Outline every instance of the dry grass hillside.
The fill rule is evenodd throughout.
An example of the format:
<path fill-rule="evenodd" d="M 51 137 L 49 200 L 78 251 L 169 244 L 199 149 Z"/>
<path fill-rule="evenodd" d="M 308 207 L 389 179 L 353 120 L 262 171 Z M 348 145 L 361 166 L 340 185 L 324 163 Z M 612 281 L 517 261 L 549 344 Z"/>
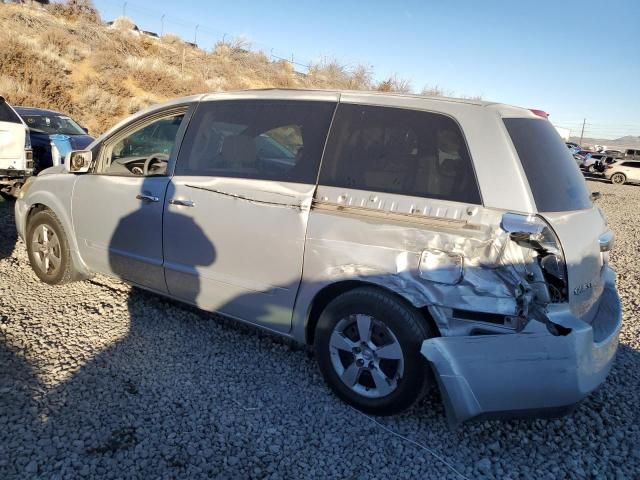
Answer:
<path fill-rule="evenodd" d="M 348 69 L 335 62 L 313 65 L 305 75 L 295 72 L 287 61 L 271 61 L 263 52 L 248 50 L 241 44 L 218 43 L 211 51 L 194 48 L 173 35 L 166 35 L 159 39 L 150 38 L 132 30 L 132 21 L 121 18 L 112 26 L 104 25 L 88 0 L 69 0 L 64 4 L 54 4 L 43 7 L 0 4 L 0 93 L 13 105 L 28 105 L 61 110 L 76 118 L 94 134 L 101 133 L 118 120 L 147 106 L 173 97 L 209 91 L 269 87 L 376 89 L 385 91 L 410 89 L 409 82 L 393 78 L 374 84 L 370 69 L 362 67 Z"/>

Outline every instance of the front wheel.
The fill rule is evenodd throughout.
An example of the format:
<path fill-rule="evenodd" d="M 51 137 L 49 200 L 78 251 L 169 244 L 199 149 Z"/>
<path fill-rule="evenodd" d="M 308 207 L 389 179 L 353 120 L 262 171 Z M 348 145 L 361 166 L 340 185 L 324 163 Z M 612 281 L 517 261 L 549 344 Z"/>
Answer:
<path fill-rule="evenodd" d="M 49 210 L 44 210 L 34 214 L 29 220 L 26 237 L 27 251 L 31 266 L 35 273 L 41 281 L 54 285 L 66 283 L 72 280 L 73 272 L 69 246 L 61 224 L 53 212 Z"/>
<path fill-rule="evenodd" d="M 316 331 L 314 346 L 320 369 L 326 381 L 339 398 L 367 413 L 386 415 L 402 412 L 418 400 L 431 382 L 430 370 L 420 351 L 423 340 L 433 336 L 428 325 L 418 312 L 386 292 L 370 287 L 363 287 L 342 294 L 331 302 L 320 316 Z"/>
<path fill-rule="evenodd" d="M 611 182 L 614 184 L 621 185 L 625 183 L 626 182 L 626 178 L 624 174 L 620 173 L 616 173 L 611 176 Z"/>

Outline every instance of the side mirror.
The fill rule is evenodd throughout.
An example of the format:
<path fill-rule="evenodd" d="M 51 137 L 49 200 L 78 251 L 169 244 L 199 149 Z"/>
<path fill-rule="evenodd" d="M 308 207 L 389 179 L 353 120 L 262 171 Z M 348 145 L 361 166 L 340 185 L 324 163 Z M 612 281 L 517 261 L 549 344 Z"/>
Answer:
<path fill-rule="evenodd" d="M 92 153 L 89 149 L 85 151 L 74 151 L 70 152 L 66 159 L 64 163 L 66 170 L 71 173 L 86 173 L 89 169 L 91 165 L 92 159 Z"/>
<path fill-rule="evenodd" d="M 87 135 L 89 132 L 88 128 L 84 127 L 81 127 L 81 128 Z"/>

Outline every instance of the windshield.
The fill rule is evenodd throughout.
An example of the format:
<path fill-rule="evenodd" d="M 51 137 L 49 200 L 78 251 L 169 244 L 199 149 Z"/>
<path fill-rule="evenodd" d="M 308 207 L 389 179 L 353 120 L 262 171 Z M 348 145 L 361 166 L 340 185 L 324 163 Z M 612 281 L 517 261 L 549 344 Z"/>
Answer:
<path fill-rule="evenodd" d="M 23 115 L 22 118 L 30 129 L 37 132 L 48 134 L 82 135 L 87 134 L 79 125 L 70 118 L 66 116 L 54 115 Z"/>
<path fill-rule="evenodd" d="M 560 137 L 552 125 L 547 120 L 528 118 L 506 118 L 504 123 L 516 149 L 531 189 L 537 208 L 541 212 L 551 212 L 580 210 L 590 208 L 592 204 L 585 181 L 570 153 L 566 148 Z"/>

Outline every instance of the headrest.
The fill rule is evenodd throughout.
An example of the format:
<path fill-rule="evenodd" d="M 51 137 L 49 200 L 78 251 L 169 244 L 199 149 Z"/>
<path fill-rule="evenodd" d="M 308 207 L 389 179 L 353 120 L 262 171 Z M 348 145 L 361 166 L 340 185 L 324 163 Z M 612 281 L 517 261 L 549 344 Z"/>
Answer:
<path fill-rule="evenodd" d="M 222 146 L 221 155 L 227 164 L 238 168 L 255 167 L 256 159 L 256 147 L 253 139 L 246 135 L 231 135 L 225 138 Z"/>

